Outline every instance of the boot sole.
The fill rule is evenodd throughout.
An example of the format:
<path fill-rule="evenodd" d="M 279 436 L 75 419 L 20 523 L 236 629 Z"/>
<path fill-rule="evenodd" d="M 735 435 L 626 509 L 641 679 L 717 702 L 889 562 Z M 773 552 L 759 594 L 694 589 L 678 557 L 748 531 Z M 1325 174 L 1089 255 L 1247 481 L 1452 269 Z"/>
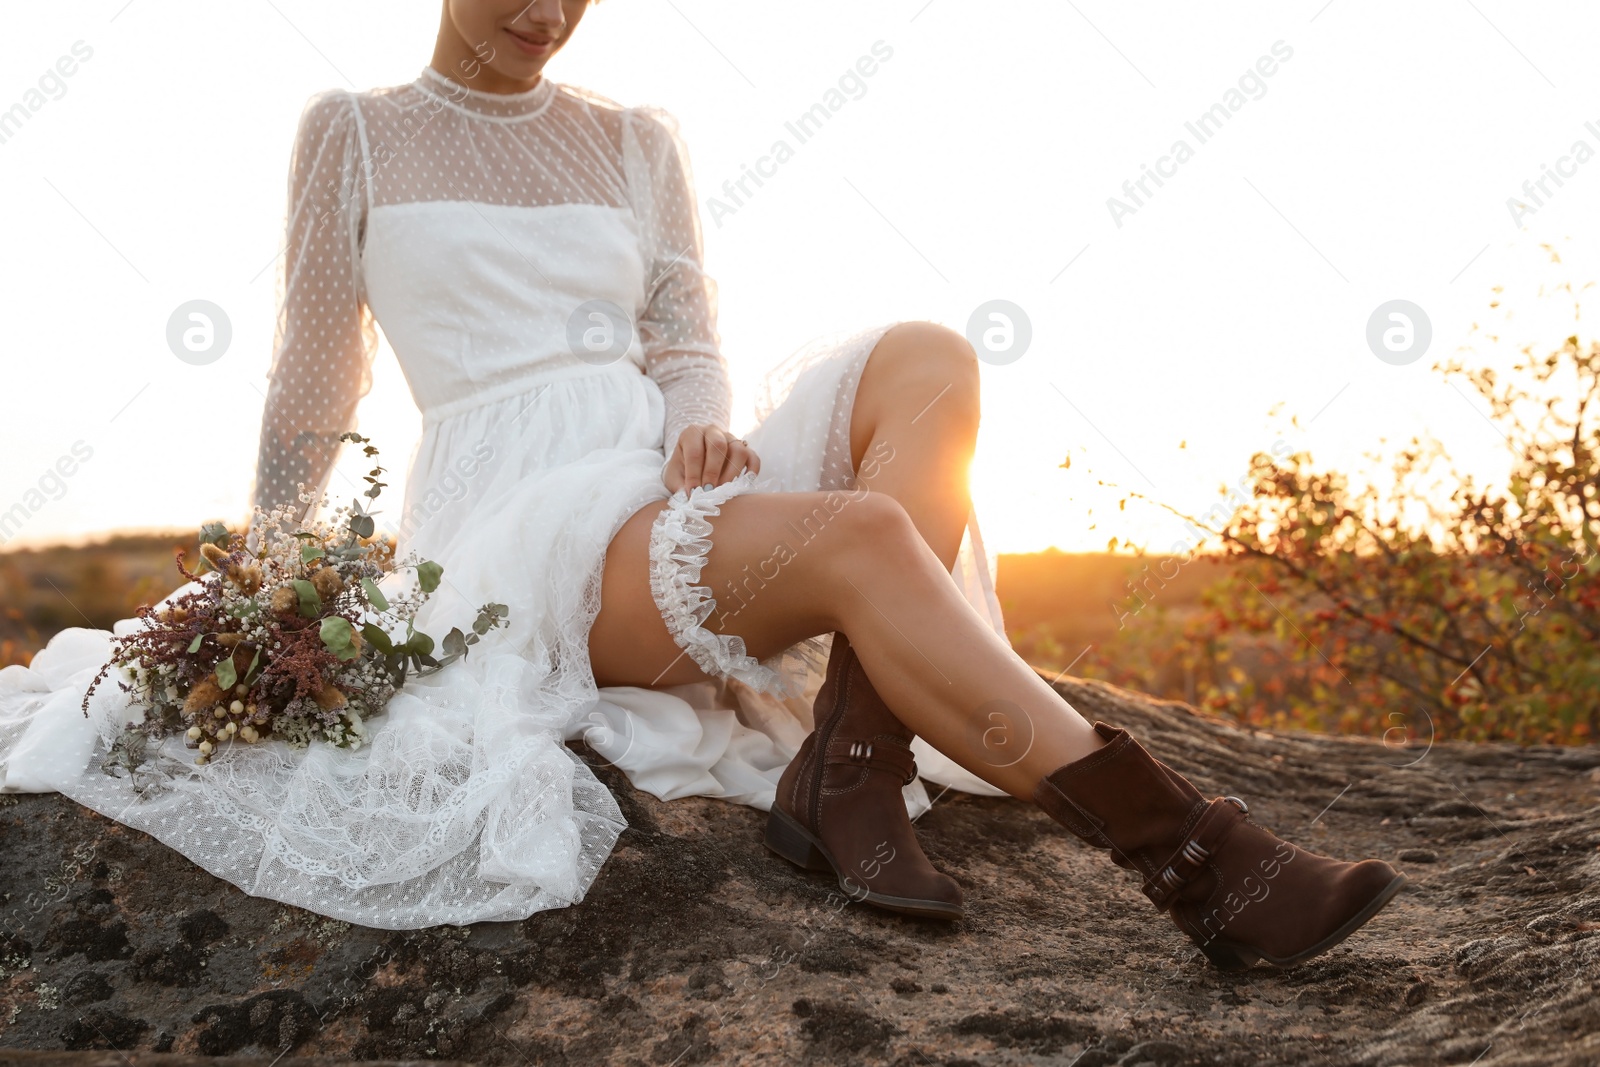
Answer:
<path fill-rule="evenodd" d="M 901 897 L 873 892 L 853 883 L 839 867 L 823 843 L 793 819 L 774 806 L 770 812 L 765 834 L 765 844 L 768 849 L 802 869 L 834 872 L 840 887 L 850 899 L 870 903 L 887 910 L 915 917 L 950 921 L 962 918 L 963 912 L 961 906 L 935 900 Z"/>
<path fill-rule="evenodd" d="M 1284 968 L 1294 966 L 1326 951 L 1347 938 L 1377 914 L 1400 890 L 1409 881 L 1405 875 L 1399 874 L 1358 913 L 1327 937 L 1301 952 L 1285 957 L 1274 957 L 1242 943 L 1219 940 L 1200 946 L 1202 952 L 1220 969 L 1232 971 L 1246 969 L 1258 962 L 1265 962 L 1275 967 Z"/>

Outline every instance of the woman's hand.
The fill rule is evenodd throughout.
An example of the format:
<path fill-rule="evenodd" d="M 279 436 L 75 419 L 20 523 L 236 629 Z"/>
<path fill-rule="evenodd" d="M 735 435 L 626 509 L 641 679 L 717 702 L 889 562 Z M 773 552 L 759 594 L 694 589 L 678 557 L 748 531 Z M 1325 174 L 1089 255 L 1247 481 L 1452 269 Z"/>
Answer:
<path fill-rule="evenodd" d="M 674 492 L 687 487 L 722 485 L 746 470 L 756 474 L 760 469 L 759 458 L 750 446 L 727 431 L 714 425 L 689 425 L 683 430 L 661 476 L 667 489 Z"/>

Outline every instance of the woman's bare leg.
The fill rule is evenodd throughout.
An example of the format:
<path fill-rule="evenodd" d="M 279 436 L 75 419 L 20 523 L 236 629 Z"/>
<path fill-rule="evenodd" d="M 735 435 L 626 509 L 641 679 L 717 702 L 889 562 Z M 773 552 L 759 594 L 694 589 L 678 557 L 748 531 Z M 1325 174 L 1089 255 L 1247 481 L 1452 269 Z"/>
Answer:
<path fill-rule="evenodd" d="M 1102 746 L 1101 738 L 972 610 L 901 504 L 882 492 L 838 491 L 814 493 L 750 494 L 727 501 L 712 522 L 714 543 L 700 579 L 718 598 L 716 629 L 742 637 L 751 655 L 764 659 L 807 637 L 836 630 L 846 633 L 884 699 L 907 726 L 972 773 L 1019 798 L 1029 799 L 1041 777 Z M 598 685 L 671 685 L 705 678 L 696 665 L 672 640 L 649 591 L 648 550 L 651 523 L 664 504 L 646 506 L 626 522 L 608 549 L 602 585 L 602 607 L 590 634 L 591 663 Z"/>
<path fill-rule="evenodd" d="M 973 456 L 979 423 L 979 365 L 971 344 L 957 332 L 931 322 L 905 322 L 888 329 L 870 353 L 855 394 L 850 431 L 852 458 L 860 486 L 892 496 L 905 510 L 924 539 L 948 571 L 955 563 L 970 512 L 968 470 Z"/>

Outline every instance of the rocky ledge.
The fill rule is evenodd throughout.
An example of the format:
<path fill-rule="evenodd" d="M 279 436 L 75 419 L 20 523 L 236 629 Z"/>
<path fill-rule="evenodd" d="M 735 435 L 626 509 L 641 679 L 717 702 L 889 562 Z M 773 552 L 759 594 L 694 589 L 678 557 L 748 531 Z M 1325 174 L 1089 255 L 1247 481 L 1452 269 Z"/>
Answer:
<path fill-rule="evenodd" d="M 1041 1064 L 1595 1065 L 1600 1049 L 1600 750 L 1445 744 L 1396 749 L 1375 740 L 1255 733 L 1101 684 L 1064 680 L 1057 688 L 1086 715 L 1126 726 L 1205 791 L 1243 796 L 1257 819 L 1297 843 L 1338 857 L 1381 856 L 1403 869 L 1413 882 L 1375 921 L 1333 952 L 1290 971 L 1216 972 L 1144 899 L 1131 877 L 1021 802 L 946 793 L 917 824 L 930 857 L 964 884 L 969 917 L 954 926 L 915 922 L 842 901 L 826 875 L 799 873 L 761 848 L 762 813 L 714 800 L 655 801 L 594 760 L 632 825 L 582 905 L 515 922 L 399 933 L 360 928 L 240 893 L 152 839 L 56 795 L 0 797 L 0 1063 L 172 1067 L 198 1062 L 269 1065 L 425 1060 L 499 1064 L 677 1064 L 818 1061 L 900 1065 Z"/>

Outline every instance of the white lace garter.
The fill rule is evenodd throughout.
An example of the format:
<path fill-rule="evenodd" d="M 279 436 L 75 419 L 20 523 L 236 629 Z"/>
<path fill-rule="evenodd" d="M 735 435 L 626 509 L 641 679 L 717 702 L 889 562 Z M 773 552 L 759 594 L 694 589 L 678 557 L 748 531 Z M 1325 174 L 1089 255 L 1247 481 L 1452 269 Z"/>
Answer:
<path fill-rule="evenodd" d="M 747 654 L 744 641 L 739 636 L 714 633 L 703 625 L 716 608 L 716 601 L 708 586 L 697 584 L 712 543 L 708 536 L 712 528 L 706 517 L 720 514 L 719 504 L 754 488 L 754 476 L 747 470 L 726 483 L 708 490 L 700 487 L 675 492 L 653 523 L 649 547 L 651 593 L 674 641 L 710 676 L 735 678 L 759 691 L 786 694 L 793 684 L 782 674 Z"/>

